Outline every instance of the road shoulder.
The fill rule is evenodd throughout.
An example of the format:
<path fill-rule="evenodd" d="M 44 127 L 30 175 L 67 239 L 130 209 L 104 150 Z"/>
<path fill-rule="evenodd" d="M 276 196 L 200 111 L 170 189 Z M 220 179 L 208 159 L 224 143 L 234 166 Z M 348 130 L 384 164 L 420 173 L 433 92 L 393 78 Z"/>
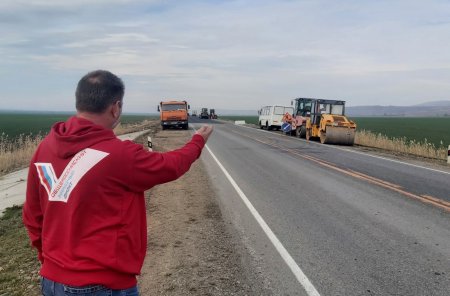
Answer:
<path fill-rule="evenodd" d="M 250 283 L 244 270 L 241 256 L 237 250 L 233 237 L 227 229 L 217 202 L 216 194 L 202 162 L 198 160 L 191 168 L 189 172 L 178 180 L 167 184 L 159 185 L 146 193 L 148 228 L 148 243 L 147 256 L 139 279 L 139 283 L 142 295 L 260 295 Z M 154 147 L 158 150 L 170 150 L 180 147 L 189 140 L 192 134 L 190 131 L 174 130 L 165 130 L 157 133 L 153 138 Z"/>

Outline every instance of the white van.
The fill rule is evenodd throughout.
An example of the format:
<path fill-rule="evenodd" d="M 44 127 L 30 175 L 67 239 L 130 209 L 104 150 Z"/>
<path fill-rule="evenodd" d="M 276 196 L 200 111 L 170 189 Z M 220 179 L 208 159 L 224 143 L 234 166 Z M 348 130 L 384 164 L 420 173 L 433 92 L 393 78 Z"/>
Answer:
<path fill-rule="evenodd" d="M 264 106 L 258 111 L 259 117 L 259 125 L 261 129 L 265 127 L 268 131 L 274 128 L 277 129 L 281 129 L 283 115 L 287 112 L 293 115 L 293 107 L 277 106 Z"/>

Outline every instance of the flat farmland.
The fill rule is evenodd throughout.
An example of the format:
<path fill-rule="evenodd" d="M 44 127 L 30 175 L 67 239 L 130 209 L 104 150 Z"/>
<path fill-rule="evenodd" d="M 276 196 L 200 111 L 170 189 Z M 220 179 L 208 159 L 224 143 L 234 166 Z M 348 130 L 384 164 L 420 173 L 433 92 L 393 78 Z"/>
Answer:
<path fill-rule="evenodd" d="M 390 138 L 405 138 L 409 141 L 421 142 L 422 143 L 426 141 L 433 144 L 437 147 L 442 146 L 447 147 L 450 143 L 450 117 L 431 117 L 427 118 L 413 117 L 406 118 L 398 117 L 353 117 L 355 118 L 350 118 L 357 123 L 357 129 L 362 130 L 363 129 L 378 134 L 383 134 Z"/>
<path fill-rule="evenodd" d="M 65 113 L 49 113 L 45 114 L 39 113 L 0 113 L 0 135 L 3 134 L 7 135 L 9 139 L 13 139 L 17 137 L 21 134 L 36 134 L 40 133 L 43 135 L 47 134 L 53 124 L 57 122 L 66 120 L 73 114 Z M 121 119 L 121 123 L 127 124 L 140 122 L 147 119 L 152 119 L 156 118 L 155 116 L 137 115 L 123 115 Z"/>

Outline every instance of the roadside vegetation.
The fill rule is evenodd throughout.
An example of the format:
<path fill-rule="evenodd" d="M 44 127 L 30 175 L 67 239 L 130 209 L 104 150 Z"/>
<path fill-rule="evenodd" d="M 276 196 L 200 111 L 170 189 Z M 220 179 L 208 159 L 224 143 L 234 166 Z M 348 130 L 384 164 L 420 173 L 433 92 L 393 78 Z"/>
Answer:
<path fill-rule="evenodd" d="M 405 137 L 401 138 L 391 138 L 379 133 L 377 134 L 370 131 L 362 130 L 357 130 L 355 137 L 355 144 L 357 145 L 378 148 L 404 154 L 409 154 L 434 159 L 447 160 L 447 148 L 442 145 L 436 146 L 425 139 L 423 142 L 417 142 L 414 140 L 409 140 Z"/>
<path fill-rule="evenodd" d="M 117 135 L 121 135 L 134 132 L 141 131 L 148 128 L 150 124 L 151 120 L 144 120 L 139 122 L 127 123 L 122 122 L 114 129 L 114 133 Z"/>
<path fill-rule="evenodd" d="M 0 134 L 0 176 L 12 171 L 25 167 L 28 165 L 32 155 L 43 138 L 41 134 L 34 135 L 30 134 L 26 135 L 22 134 L 11 140 L 6 134 Z"/>
<path fill-rule="evenodd" d="M 357 130 L 362 130 L 369 131 L 377 135 L 380 134 L 392 139 L 403 139 L 408 143 L 412 141 L 416 143 L 422 143 L 428 146 L 432 144 L 436 147 L 450 145 L 450 118 L 446 117 L 355 117 L 351 119 L 357 123 Z"/>
<path fill-rule="evenodd" d="M 22 126 L 21 134 L 15 134 L 11 136 L 3 131 L 0 135 L 0 176 L 16 170 L 27 167 L 32 156 L 37 147 L 44 137 L 44 135 L 39 130 L 35 135 L 32 131 L 26 130 L 27 126 Z M 149 126 L 149 117 L 137 116 L 134 118 L 131 116 L 125 116 L 124 118 L 114 131 L 118 135 L 144 130 Z M 46 134 L 54 122 L 49 122 L 50 118 L 46 118 L 47 129 L 43 131 Z M 27 135 L 23 133 L 27 131 Z"/>
<path fill-rule="evenodd" d="M 37 252 L 31 247 L 26 230 L 22 222 L 22 207 L 14 206 L 6 209 L 0 219 L 0 296 L 6 296 L 39 295 L 39 270 L 40 264 L 37 258 Z"/>

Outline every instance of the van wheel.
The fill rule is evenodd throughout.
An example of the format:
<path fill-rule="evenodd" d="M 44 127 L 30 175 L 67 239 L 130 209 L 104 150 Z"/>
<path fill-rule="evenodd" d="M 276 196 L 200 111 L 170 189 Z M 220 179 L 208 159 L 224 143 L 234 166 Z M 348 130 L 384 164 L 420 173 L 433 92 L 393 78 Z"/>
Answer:
<path fill-rule="evenodd" d="M 263 124 L 262 126 L 261 120 L 259 123 L 260 129 L 263 129 Z"/>
<path fill-rule="evenodd" d="M 271 126 L 268 125 L 268 122 L 266 122 L 266 130 L 269 130 L 267 131 L 271 130 Z"/>

